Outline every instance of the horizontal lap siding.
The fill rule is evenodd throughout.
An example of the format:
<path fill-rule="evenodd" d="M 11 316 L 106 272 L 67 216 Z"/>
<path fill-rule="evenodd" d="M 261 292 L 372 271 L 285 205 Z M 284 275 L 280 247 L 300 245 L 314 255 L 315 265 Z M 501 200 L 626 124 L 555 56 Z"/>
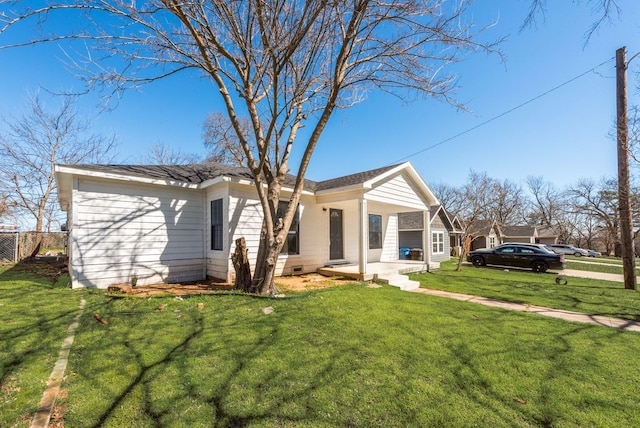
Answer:
<path fill-rule="evenodd" d="M 439 214 L 434 218 L 432 219 L 431 226 L 431 233 L 438 232 L 442 232 L 444 236 L 444 253 L 433 254 L 433 248 L 431 248 L 432 256 L 431 260 L 435 262 L 445 261 L 450 259 L 450 253 L 451 249 L 450 242 L 450 236 L 448 231 Z"/>
<path fill-rule="evenodd" d="M 420 193 L 414 184 L 401 173 L 380 185 L 368 191 L 366 195 L 367 199 L 382 202 L 387 204 L 424 210 L 429 208 L 425 201 L 420 197 Z"/>
<path fill-rule="evenodd" d="M 71 233 L 72 257 L 71 263 L 74 286 L 86 286 L 104 288 L 111 284 L 131 281 L 133 274 L 137 276 L 140 285 L 156 282 L 173 282 L 203 279 L 205 271 L 204 250 L 204 213 L 202 192 L 193 190 L 141 184 L 79 179 L 74 195 L 73 221 Z"/>
<path fill-rule="evenodd" d="M 321 206 L 317 205 L 313 196 L 302 195 L 300 205 L 300 230 L 299 234 L 300 254 L 296 255 L 281 254 L 278 258 L 276 266 L 276 276 L 293 274 L 293 268 L 302 267 L 302 272 L 311 272 L 316 271 L 318 267 L 324 266 L 328 260 L 328 211 L 323 211 Z M 255 190 L 238 186 L 230 187 L 229 208 L 228 212 L 229 220 L 229 237 L 230 246 L 228 256 L 235 250 L 235 240 L 244 236 L 248 250 L 252 272 L 254 272 L 259 243 L 263 217 L 261 203 L 255 198 Z M 210 257 L 208 269 L 219 269 L 223 266 L 216 267 L 214 260 Z M 285 200 L 289 195 L 284 193 L 281 200 Z M 229 272 L 233 272 L 233 267 L 229 263 Z"/>
<path fill-rule="evenodd" d="M 394 261 L 398 260 L 399 256 L 398 235 L 398 228 L 397 215 L 393 214 L 391 215 L 384 215 L 383 218 L 386 224 L 384 235 L 382 252 L 380 257 L 380 261 L 385 262 Z"/>

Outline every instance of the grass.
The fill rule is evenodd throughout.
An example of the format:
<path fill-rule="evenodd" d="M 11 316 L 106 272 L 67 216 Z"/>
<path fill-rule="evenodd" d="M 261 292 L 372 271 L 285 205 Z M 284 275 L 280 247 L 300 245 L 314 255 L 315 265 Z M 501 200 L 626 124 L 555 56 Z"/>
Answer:
<path fill-rule="evenodd" d="M 61 404 L 65 409 L 64 424 L 71 427 L 219 426 L 284 427 L 373 426 L 397 427 L 440 426 L 460 427 L 475 426 L 509 427 L 640 426 L 640 403 L 635 399 L 640 382 L 640 334 L 499 310 L 479 305 L 401 291 L 392 287 L 370 288 L 363 285 L 351 285 L 297 294 L 291 298 L 270 299 L 228 294 L 172 298 L 114 298 L 99 292 L 82 292 L 88 302 L 72 350 Z M 76 309 L 80 293 L 39 283 L 18 294 L 28 281 L 8 281 L 0 274 L 0 285 L 25 307 L 40 293 L 54 292 L 53 300 L 70 301 L 68 309 L 59 308 L 65 329 Z M 25 426 L 13 401 L 1 406 L 0 426 Z M 8 369 L 23 372 L 32 370 L 32 364 L 22 357 Z M 465 282 L 445 268 L 440 275 L 443 282 Z M 467 280 L 481 279 L 485 269 L 469 269 L 464 273 Z M 13 318 L 27 324 L 35 320 L 10 307 Z M 56 356 L 61 339 L 42 355 Z M 23 408 L 35 410 L 41 391 Z M 92 316 L 96 311 L 110 323 L 102 326 Z M 52 365 L 39 373 L 45 380 Z M 30 331 L 25 329 L 17 334 L 29 337 Z M 262 311 L 267 307 L 274 309 L 270 315 Z"/>
<path fill-rule="evenodd" d="M 45 383 L 51 371 L 70 321 L 77 312 L 80 297 L 66 288 L 68 277 L 58 277 L 56 270 L 52 270 L 45 266 L 35 274 L 20 265 L 15 266 L 0 266 L 0 426 L 7 427 L 16 425 L 28 426 L 36 406 L 44 391 Z"/>
<path fill-rule="evenodd" d="M 521 303 L 543 306 L 591 314 L 603 315 L 638 321 L 640 321 L 640 297 L 637 291 L 625 290 L 622 283 L 569 277 L 566 285 L 555 284 L 556 273 L 539 274 L 528 271 L 487 267 L 479 268 L 464 264 L 460 273 L 455 270 L 456 264 L 453 260 L 441 264 L 441 268 L 433 273 L 412 275 L 411 278 L 420 281 L 423 287 L 474 295 Z M 576 267 L 589 266 L 591 265 L 576 263 Z"/>

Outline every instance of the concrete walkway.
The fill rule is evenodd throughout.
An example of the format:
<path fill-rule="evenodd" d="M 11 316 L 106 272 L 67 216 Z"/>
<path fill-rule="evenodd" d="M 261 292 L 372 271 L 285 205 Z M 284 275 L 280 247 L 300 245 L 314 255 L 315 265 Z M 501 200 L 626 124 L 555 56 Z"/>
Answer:
<path fill-rule="evenodd" d="M 591 315 L 563 310 L 555 309 L 532 305 L 520 304 L 483 297 L 462 294 L 438 290 L 419 288 L 410 291 L 417 293 L 431 295 L 480 304 L 493 307 L 509 310 L 533 313 L 539 315 L 560 319 L 573 322 L 593 324 L 628 331 L 640 332 L 640 323 L 638 322 L 613 318 L 605 316 Z"/>

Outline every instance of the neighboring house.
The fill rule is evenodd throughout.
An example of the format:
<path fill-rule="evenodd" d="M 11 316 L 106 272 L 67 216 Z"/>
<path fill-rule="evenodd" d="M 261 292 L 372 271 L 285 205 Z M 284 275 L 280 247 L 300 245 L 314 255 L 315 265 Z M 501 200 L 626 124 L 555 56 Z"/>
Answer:
<path fill-rule="evenodd" d="M 158 282 L 177 282 L 203 279 L 208 276 L 233 282 L 235 273 L 230 259 L 237 237 L 246 238 L 253 270 L 262 224 L 262 210 L 248 169 L 209 163 L 199 165 L 171 166 L 83 165 L 57 165 L 58 198 L 62 209 L 68 213 L 69 269 L 73 287 L 92 287 L 105 288 L 114 283 L 130 282 L 134 276 L 140 285 Z M 430 248 L 429 207 L 438 204 L 438 200 L 409 162 L 320 182 L 306 180 L 299 207 L 285 246 L 276 266 L 276 275 L 312 272 L 327 265 L 356 264 L 361 274 L 366 273 L 368 263 L 399 260 L 398 212 L 417 212 L 424 217 L 423 248 Z M 284 205 L 291 192 L 295 177 L 289 176 L 283 187 L 281 197 Z M 427 251 L 424 262 L 427 268 L 431 260 Z"/>
<path fill-rule="evenodd" d="M 462 230 L 458 229 L 443 206 L 432 206 L 430 211 L 431 233 L 432 240 L 431 245 L 431 259 L 434 261 L 443 261 L 448 260 L 455 252 L 455 245 L 459 245 L 458 242 L 462 234 Z"/>
<path fill-rule="evenodd" d="M 548 245 L 551 244 L 558 244 L 558 235 L 552 227 L 548 226 L 536 226 L 538 235 L 536 241 L 536 243 Z"/>
<path fill-rule="evenodd" d="M 482 248 L 492 248 L 500 244 L 501 244 L 501 233 L 500 229 L 495 221 L 488 221 L 476 221 L 472 226 L 470 231 L 469 229 L 470 240 L 468 244 L 467 252 Z"/>
<path fill-rule="evenodd" d="M 430 214 L 429 219 L 431 242 L 430 246 L 424 246 L 424 216 L 422 212 L 416 212 L 398 213 L 398 228 L 399 244 L 401 257 L 410 258 L 406 252 L 417 249 L 424 250 L 428 248 L 431 262 L 439 262 L 449 260 L 452 254 L 452 249 L 455 245 L 460 246 L 461 239 L 463 231 L 460 227 L 459 223 L 454 223 L 442 205 L 435 205 L 430 208 Z"/>
<path fill-rule="evenodd" d="M 505 225 L 499 228 L 501 235 L 501 243 L 537 243 L 538 237 L 538 232 L 535 226 L 511 226 Z"/>
<path fill-rule="evenodd" d="M 465 230 L 464 226 L 461 221 L 457 216 L 450 217 L 451 219 L 452 228 L 450 231 L 450 240 L 451 256 L 459 256 L 461 253 L 463 245 L 463 239 L 465 234 Z"/>

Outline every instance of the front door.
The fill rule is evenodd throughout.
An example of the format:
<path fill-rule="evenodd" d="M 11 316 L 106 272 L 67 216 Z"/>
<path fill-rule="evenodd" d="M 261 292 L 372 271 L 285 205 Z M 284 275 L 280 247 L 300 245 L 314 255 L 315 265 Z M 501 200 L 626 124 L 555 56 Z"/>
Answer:
<path fill-rule="evenodd" d="M 343 247 L 343 211 L 339 209 L 330 209 L 330 260 L 339 260 L 344 258 Z"/>

